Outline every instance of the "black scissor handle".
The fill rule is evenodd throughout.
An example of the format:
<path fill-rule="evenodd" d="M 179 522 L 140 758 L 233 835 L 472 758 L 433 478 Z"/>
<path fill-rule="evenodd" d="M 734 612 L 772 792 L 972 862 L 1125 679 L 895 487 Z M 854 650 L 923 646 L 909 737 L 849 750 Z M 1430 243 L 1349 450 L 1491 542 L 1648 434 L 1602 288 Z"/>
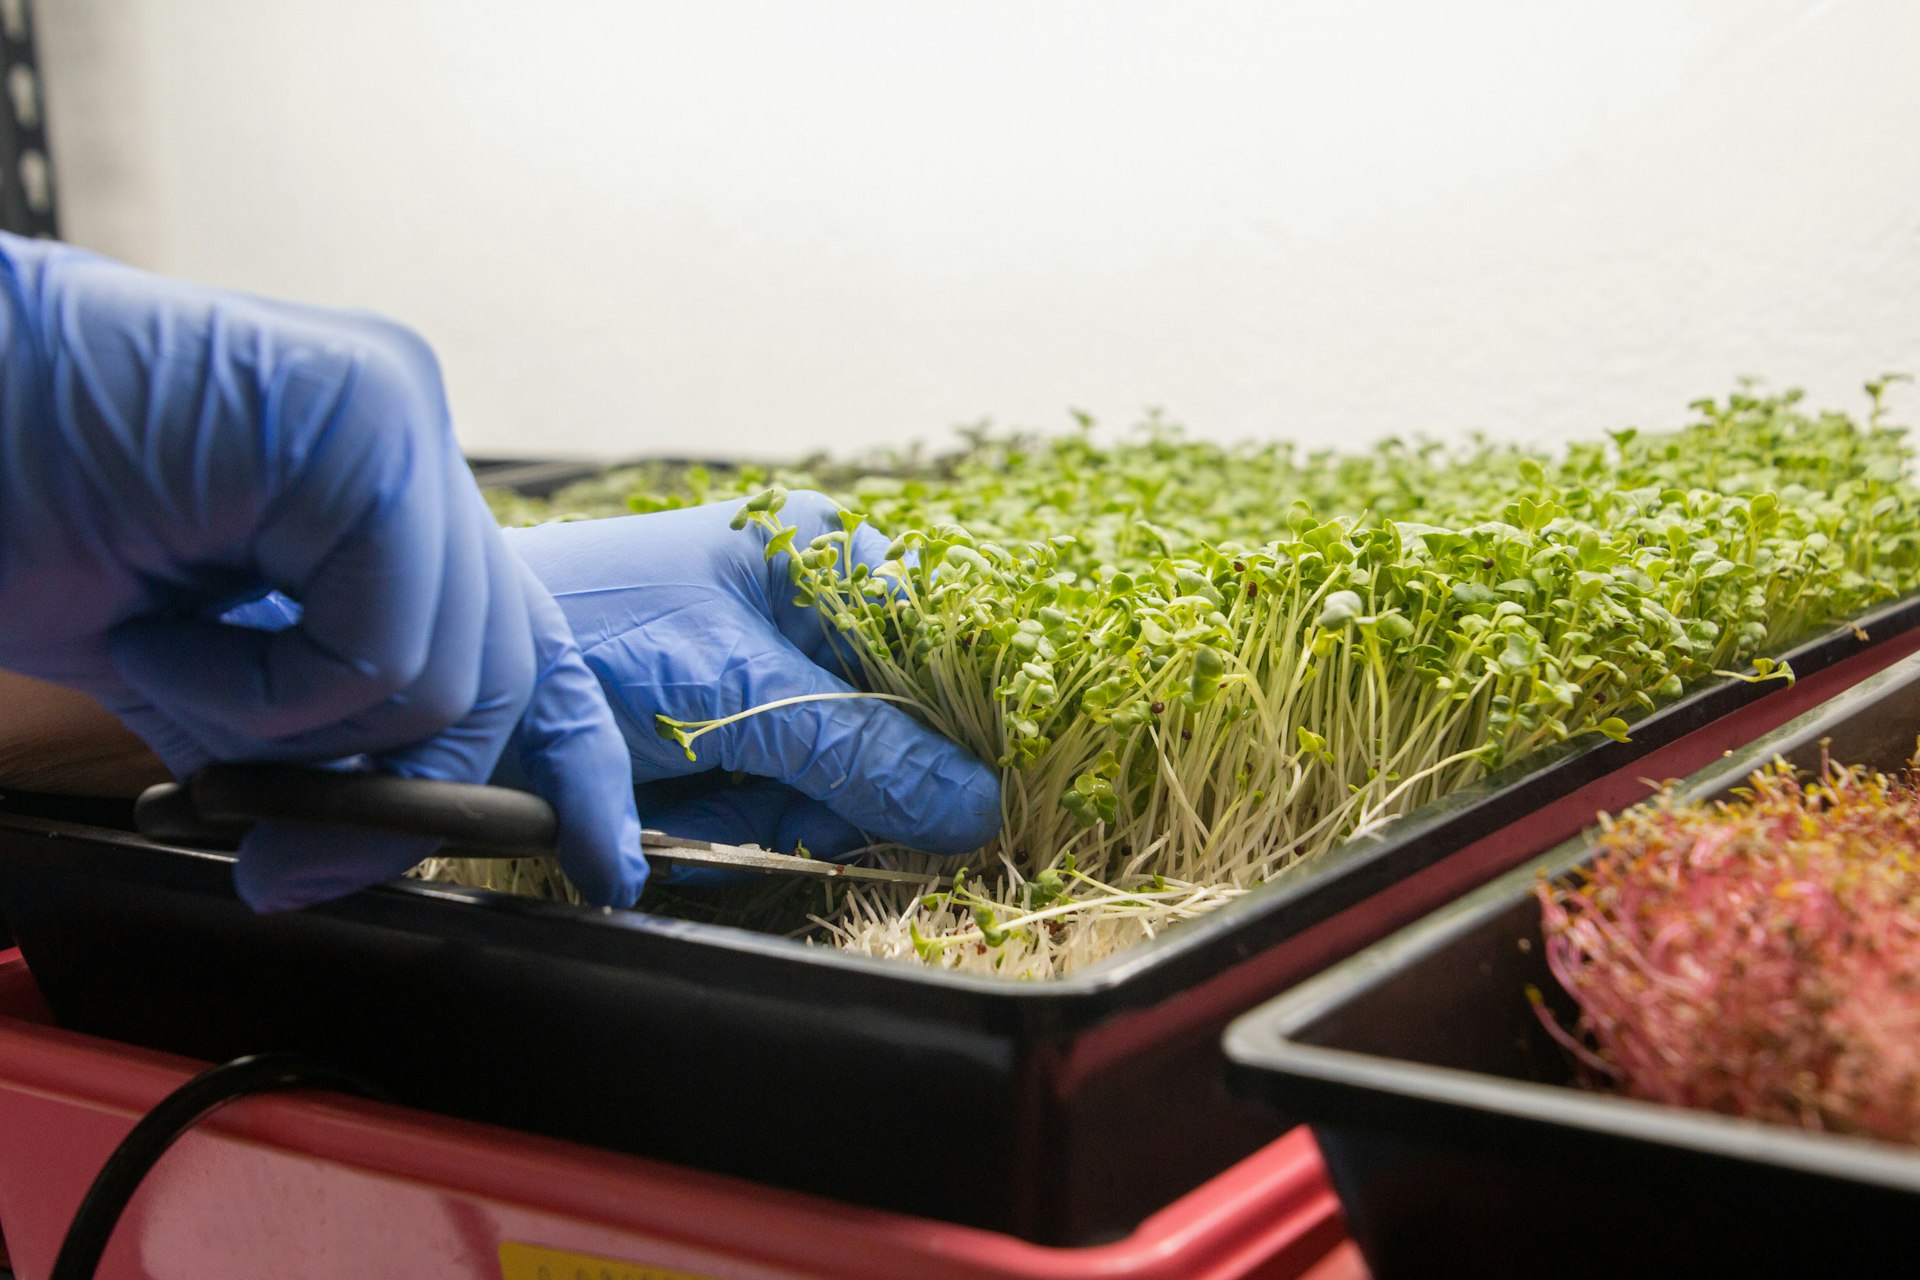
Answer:
<path fill-rule="evenodd" d="M 369 773 L 351 773 L 276 764 L 216 764 L 205 767 L 186 784 L 163 784 L 146 790 L 136 804 L 136 823 L 144 834 L 161 840 L 232 845 L 253 823 L 264 820 L 292 821 L 436 837 L 461 850 L 501 856 L 552 856 L 559 826 L 553 808 L 537 795 L 506 788 Z"/>

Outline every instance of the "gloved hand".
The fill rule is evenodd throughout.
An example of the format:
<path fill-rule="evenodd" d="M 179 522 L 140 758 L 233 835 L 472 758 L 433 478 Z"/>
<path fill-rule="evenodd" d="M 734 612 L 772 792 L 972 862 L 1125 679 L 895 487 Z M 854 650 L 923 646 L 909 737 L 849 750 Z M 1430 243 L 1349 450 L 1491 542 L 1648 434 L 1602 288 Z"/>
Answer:
<path fill-rule="evenodd" d="M 522 774 L 561 814 L 561 863 L 595 902 L 631 904 L 646 878 L 623 746 L 609 711 L 553 600 L 501 539 L 456 448 L 436 362 L 419 337 L 374 317 L 278 303 L 167 281 L 64 247 L 0 236 L 0 666 L 89 692 L 149 744 L 178 777 L 214 760 L 335 761 L 350 757 L 404 775 L 485 782 L 509 743 Z M 248 835 L 235 872 L 236 889 L 257 910 L 301 906 L 397 876 L 434 849 L 431 841 L 266 822 Z M 220 621 L 222 611 L 276 589 L 294 602 L 278 632 Z"/>
<path fill-rule="evenodd" d="M 647 825 L 676 835 L 790 851 L 802 842 L 813 856 L 840 857 L 879 839 L 937 853 L 970 852 L 993 838 L 1001 824 L 999 786 L 995 772 L 891 703 L 866 698 L 808 702 L 753 715 L 698 738 L 696 763 L 656 730 L 656 714 L 691 722 L 716 719 L 784 698 L 850 690 L 818 610 L 794 604 L 785 551 L 766 561 L 767 532 L 753 525 L 741 532 L 729 527 L 740 501 L 628 517 L 509 530 L 506 538 L 557 599 L 590 666 L 605 688 L 625 740 Z M 797 528 L 796 546 L 841 527 L 834 504 L 819 493 L 795 492 L 779 516 Z M 885 559 L 887 538 L 863 524 L 852 536 L 852 559 L 874 568 Z M 735 770 L 753 776 L 743 784 L 732 780 Z"/>

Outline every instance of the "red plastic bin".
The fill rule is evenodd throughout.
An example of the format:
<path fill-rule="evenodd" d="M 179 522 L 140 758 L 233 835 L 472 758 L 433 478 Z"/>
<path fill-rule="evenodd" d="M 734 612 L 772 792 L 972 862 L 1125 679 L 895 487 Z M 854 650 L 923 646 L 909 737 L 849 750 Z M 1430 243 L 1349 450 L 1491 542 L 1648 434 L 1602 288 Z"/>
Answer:
<path fill-rule="evenodd" d="M 249 1097 L 216 1113 L 166 1154 L 129 1205 L 98 1273 L 103 1280 L 337 1280 L 342 1276 L 521 1280 L 950 1280 L 1238 1280 L 1242 1278 L 1340 1280 L 1359 1275 L 1312 1138 L 1298 1129 L 1153 1215 L 1121 1242 L 1080 1249 L 1049 1248 L 982 1231 L 851 1206 L 716 1175 L 337 1095 L 309 1093 Z M 141 1114 L 205 1064 L 58 1029 L 17 952 L 0 952 L 0 1219 L 20 1280 L 44 1280 L 72 1214 L 109 1152 Z M 939 1136 L 879 1134 L 874 1141 L 925 1140 L 937 1161 Z"/>

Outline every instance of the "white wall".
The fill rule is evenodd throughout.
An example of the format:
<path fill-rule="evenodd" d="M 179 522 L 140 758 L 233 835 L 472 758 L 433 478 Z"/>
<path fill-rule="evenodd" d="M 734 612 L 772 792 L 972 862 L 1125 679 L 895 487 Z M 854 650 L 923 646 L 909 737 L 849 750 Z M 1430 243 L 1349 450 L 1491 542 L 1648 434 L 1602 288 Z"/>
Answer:
<path fill-rule="evenodd" d="M 1749 371 L 1841 399 L 1884 369 L 1920 370 L 1920 5 L 1906 0 L 1605 0 L 1599 3 L 1147 4 L 1102 0 L 810 3 L 439 0 L 40 0 L 54 142 L 70 238 L 163 271 L 316 301 L 374 306 L 421 328 L 441 350 L 468 445 L 492 451 L 781 453 L 934 435 L 967 418 L 1058 424 L 1070 404 L 1121 420 L 1154 403 L 1213 435 L 1287 434 L 1323 444 L 1412 429 L 1539 437 L 1678 418 L 1686 401 Z"/>

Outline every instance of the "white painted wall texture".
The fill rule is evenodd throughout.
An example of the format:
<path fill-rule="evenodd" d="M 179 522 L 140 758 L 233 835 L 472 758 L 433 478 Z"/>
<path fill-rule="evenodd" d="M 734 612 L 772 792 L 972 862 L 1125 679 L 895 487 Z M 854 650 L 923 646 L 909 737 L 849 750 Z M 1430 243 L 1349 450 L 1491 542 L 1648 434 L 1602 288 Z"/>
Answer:
<path fill-rule="evenodd" d="M 1152 404 L 1214 436 L 1289 435 L 1319 445 L 1414 430 L 1540 439 L 1680 418 L 1685 402 L 1749 372 L 1849 403 L 1866 376 L 1920 366 L 1920 5 L 1907 0 L 1606 0 L 1602 3 L 1130 3 L 1108 0 L 821 3 L 415 0 L 40 0 L 52 128 L 70 238 L 151 268 L 260 292 L 381 309 L 423 330 L 442 352 L 463 437 L 474 450 L 611 454 L 659 451 L 770 456 L 928 437 L 963 419 L 1060 425 L 1070 404 L 1122 422 Z"/>

